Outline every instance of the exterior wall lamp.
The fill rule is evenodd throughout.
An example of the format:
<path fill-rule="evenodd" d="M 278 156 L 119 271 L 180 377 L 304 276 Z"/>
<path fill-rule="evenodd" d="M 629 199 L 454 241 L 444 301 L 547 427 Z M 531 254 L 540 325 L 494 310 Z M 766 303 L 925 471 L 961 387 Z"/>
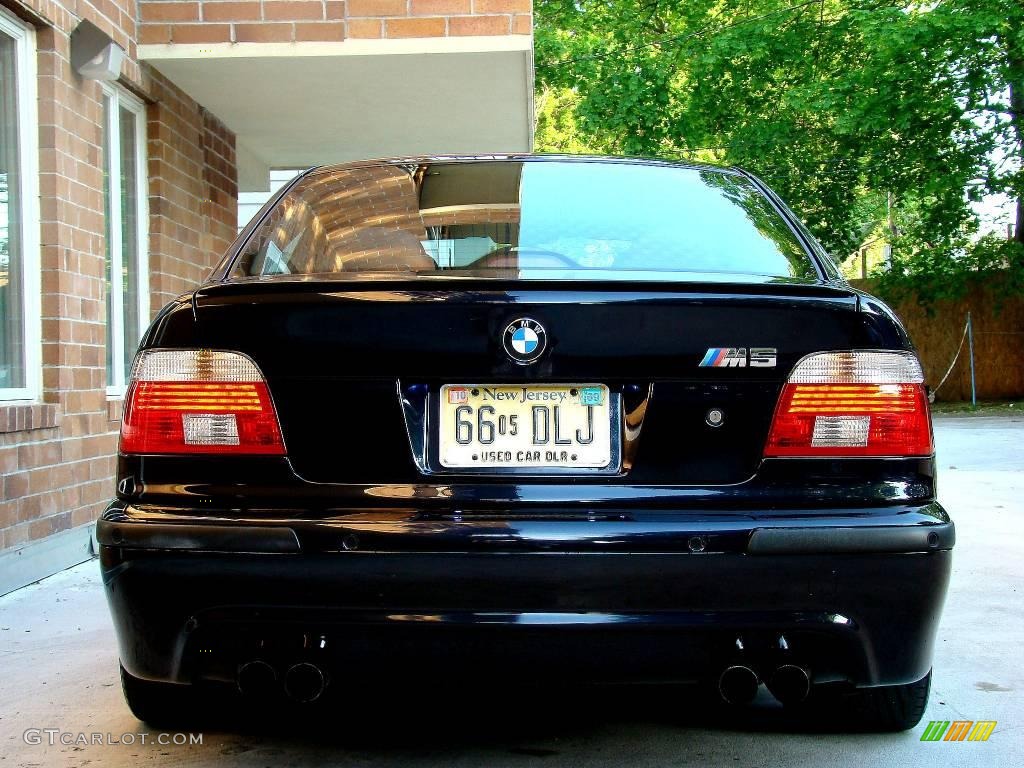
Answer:
<path fill-rule="evenodd" d="M 105 33 L 89 21 L 83 20 L 71 34 L 71 62 L 73 67 L 83 78 L 104 81 L 116 81 L 119 77 L 126 52 Z"/>

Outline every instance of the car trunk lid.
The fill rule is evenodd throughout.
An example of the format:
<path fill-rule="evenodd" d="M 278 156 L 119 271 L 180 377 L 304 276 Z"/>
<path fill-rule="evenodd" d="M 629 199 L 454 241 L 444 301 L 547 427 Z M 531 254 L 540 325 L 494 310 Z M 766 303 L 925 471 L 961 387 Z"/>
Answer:
<path fill-rule="evenodd" d="M 609 472 L 578 472 L 580 482 L 604 483 L 723 484 L 741 482 L 757 471 L 774 407 L 788 371 L 802 356 L 816 351 L 878 346 L 870 324 L 858 310 L 858 295 L 849 289 L 816 284 L 758 283 L 666 285 L 621 284 L 438 284 L 425 281 L 382 284 L 272 280 L 208 285 L 195 294 L 196 337 L 206 347 L 235 349 L 251 356 L 265 374 L 279 414 L 290 461 L 298 476 L 319 483 L 411 483 L 437 473 L 456 483 L 461 475 L 430 460 L 431 420 L 415 425 L 417 403 L 436 398 L 445 384 L 508 384 L 595 383 L 607 385 L 622 410 L 623 462 Z M 534 364 L 520 365 L 505 351 L 501 335 L 512 319 L 531 317 L 546 328 L 548 349 Z M 476 472 L 473 482 L 502 481 L 502 472 Z M 710 423 L 712 409 L 721 413 L 720 423 Z M 416 445 L 420 429 L 425 430 L 425 444 Z"/>

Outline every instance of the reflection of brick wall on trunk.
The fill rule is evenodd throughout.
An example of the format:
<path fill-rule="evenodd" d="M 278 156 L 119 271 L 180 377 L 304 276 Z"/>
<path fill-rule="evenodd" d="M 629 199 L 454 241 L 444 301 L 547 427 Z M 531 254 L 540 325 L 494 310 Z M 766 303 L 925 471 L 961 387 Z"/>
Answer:
<path fill-rule="evenodd" d="M 528 35 L 532 33 L 532 0 L 172 0 L 140 0 L 140 43 L 148 44 L 262 43 L 304 41 L 339 41 L 349 38 L 430 38 L 463 36 Z"/>
<path fill-rule="evenodd" d="M 81 78 L 71 70 L 69 35 L 83 18 L 92 21 L 127 50 L 129 57 L 122 71 L 121 84 L 147 101 L 151 220 L 152 311 L 201 280 L 234 235 L 235 203 L 234 138 L 219 122 L 167 82 L 135 61 L 136 4 L 127 0 L 64 0 L 1 0 L 3 5 L 36 26 L 38 85 L 42 347 L 42 398 L 38 403 L 6 403 L 0 406 L 0 552 L 95 520 L 114 493 L 114 471 L 120 400 L 107 401 L 105 366 L 105 249 L 102 154 L 102 89 L 98 82 Z"/>
<path fill-rule="evenodd" d="M 922 360 L 929 386 L 937 386 L 952 362 L 962 338 L 967 311 L 971 311 L 974 339 L 976 382 L 979 399 L 1007 399 L 1024 397 L 1024 297 L 1001 297 L 987 286 L 976 286 L 960 300 L 938 302 L 931 315 L 912 298 L 893 303 L 893 308 L 905 324 Z M 956 366 L 935 398 L 941 401 L 969 401 L 971 394 L 967 343 Z M 852 281 L 858 287 L 871 292 L 871 281 Z"/>
<path fill-rule="evenodd" d="M 155 310 L 202 281 L 235 237 L 237 214 L 237 191 L 234 137 L 218 120 L 154 71 L 150 79 L 150 92 L 157 101 L 149 107 L 148 142 L 150 186 L 150 261 L 152 305 Z"/>

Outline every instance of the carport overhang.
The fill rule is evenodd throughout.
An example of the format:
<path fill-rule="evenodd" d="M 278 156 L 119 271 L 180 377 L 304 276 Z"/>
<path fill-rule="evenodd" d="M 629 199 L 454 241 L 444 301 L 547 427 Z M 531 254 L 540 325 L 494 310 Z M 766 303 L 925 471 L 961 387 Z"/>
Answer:
<path fill-rule="evenodd" d="M 268 168 L 296 168 L 368 158 L 413 155 L 527 152 L 532 147 L 533 97 L 532 37 L 520 35 L 511 36 L 389 40 L 348 40 L 337 43 L 244 43 L 140 45 L 138 55 L 225 123 L 236 135 L 240 191 L 266 191 Z"/>

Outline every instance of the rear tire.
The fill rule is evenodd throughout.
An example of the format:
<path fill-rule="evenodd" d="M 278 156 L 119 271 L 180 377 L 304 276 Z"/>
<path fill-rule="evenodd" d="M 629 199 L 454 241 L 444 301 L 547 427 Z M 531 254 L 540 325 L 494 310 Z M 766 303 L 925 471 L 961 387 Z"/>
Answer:
<path fill-rule="evenodd" d="M 817 719 L 826 727 L 852 731 L 889 732 L 905 731 L 914 727 L 921 721 L 928 702 L 932 674 L 930 670 L 925 677 L 911 684 L 859 689 L 841 694 L 824 694 L 812 690 L 810 698 L 799 706 L 808 715 Z"/>
<path fill-rule="evenodd" d="M 121 666 L 120 673 L 123 694 L 128 707 L 136 718 L 148 725 L 159 728 L 192 724 L 202 717 L 201 699 L 192 686 L 150 681 L 134 677 Z"/>

